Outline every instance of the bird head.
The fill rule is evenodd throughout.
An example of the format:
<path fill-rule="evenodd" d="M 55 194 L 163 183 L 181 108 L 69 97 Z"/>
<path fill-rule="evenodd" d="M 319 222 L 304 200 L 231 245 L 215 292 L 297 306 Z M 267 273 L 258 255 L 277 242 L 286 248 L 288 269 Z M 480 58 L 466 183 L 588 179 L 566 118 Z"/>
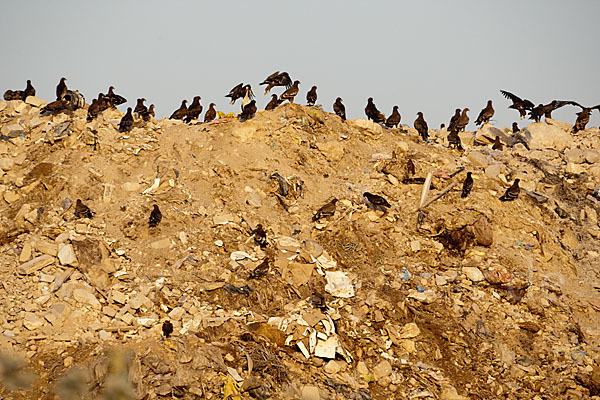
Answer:
<path fill-rule="evenodd" d="M 214 107 L 217 105 L 214 103 L 210 103 L 209 107 Z"/>
<path fill-rule="evenodd" d="M 132 112 L 132 108 L 130 107 L 128 107 L 127 112 L 128 113 L 130 114 Z"/>

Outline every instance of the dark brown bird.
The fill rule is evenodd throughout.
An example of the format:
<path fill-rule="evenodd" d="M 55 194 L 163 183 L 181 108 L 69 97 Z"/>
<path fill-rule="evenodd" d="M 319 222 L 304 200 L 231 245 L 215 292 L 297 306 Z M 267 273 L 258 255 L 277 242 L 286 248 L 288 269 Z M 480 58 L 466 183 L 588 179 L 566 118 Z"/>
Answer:
<path fill-rule="evenodd" d="M 203 109 L 203 107 L 200 102 L 200 96 L 195 96 L 193 99 L 192 104 L 187 108 L 187 112 L 185 117 L 183 118 L 184 122 L 189 123 L 193 120 L 198 118 L 201 113 Z"/>
<path fill-rule="evenodd" d="M 153 209 L 150 214 L 149 221 L 149 227 L 151 228 L 155 227 L 161 222 L 162 218 L 162 214 L 157 204 L 153 205 Z"/>
<path fill-rule="evenodd" d="M 473 187 L 473 183 L 472 173 L 468 172 L 464 182 L 463 184 L 461 198 L 466 198 L 469 194 L 471 191 Z"/>
<path fill-rule="evenodd" d="M 488 100 L 486 107 L 481 111 L 475 122 L 476 125 L 478 126 L 482 124 L 488 123 L 489 121 L 493 116 L 495 112 L 492 105 L 492 100 Z"/>
<path fill-rule="evenodd" d="M 144 103 L 147 100 L 144 98 L 138 98 L 137 101 L 136 105 L 133 111 L 138 115 L 141 116 L 143 116 L 148 110 Z"/>
<path fill-rule="evenodd" d="M 414 122 L 414 128 L 416 129 L 423 140 L 426 141 L 428 140 L 428 126 L 426 121 L 425 120 L 422 112 L 417 112 L 418 117 Z"/>
<path fill-rule="evenodd" d="M 140 115 L 144 121 L 148 122 L 149 121 L 153 118 L 155 117 L 154 104 L 151 104 L 149 108 L 142 112 Z"/>
<path fill-rule="evenodd" d="M 230 104 L 234 104 L 237 99 L 244 98 L 249 93 L 249 97 L 253 98 L 251 87 L 249 84 L 244 86 L 242 82 L 240 84 L 231 89 L 228 95 L 224 96 L 226 97 L 230 97 L 231 99 Z"/>
<path fill-rule="evenodd" d="M 570 101 L 564 101 L 554 100 L 546 105 L 541 104 L 531 109 L 529 119 L 535 120 L 535 122 L 540 122 L 543 115 L 546 118 L 552 118 L 551 113 L 555 110 L 564 106 L 574 104 Z"/>
<path fill-rule="evenodd" d="M 294 81 L 293 85 L 283 92 L 280 96 L 280 101 L 283 102 L 287 100 L 291 103 L 293 103 L 294 97 L 298 94 L 300 81 L 296 80 L 297 81 Z"/>
<path fill-rule="evenodd" d="M 401 120 L 401 116 L 398 110 L 399 106 L 395 105 L 391 114 L 387 119 L 385 122 L 385 125 L 390 128 L 394 128 L 393 127 L 397 128 Z"/>
<path fill-rule="evenodd" d="M 127 101 L 124 97 L 114 93 L 114 87 L 110 85 L 107 93 L 104 97 L 106 101 L 109 105 L 109 107 L 115 107 L 119 105 L 123 104 Z"/>
<path fill-rule="evenodd" d="M 92 101 L 92 102 L 88 108 L 87 121 L 91 121 L 96 118 L 99 114 L 107 108 L 107 106 L 104 98 L 104 94 L 100 93 L 99 92 L 98 98 L 93 100 Z"/>
<path fill-rule="evenodd" d="M 47 105 L 43 107 L 40 111 L 41 114 L 52 113 L 50 114 L 56 115 L 62 112 L 68 111 L 72 110 L 72 108 L 67 100 L 63 99 L 59 100 L 57 100 L 47 104 Z"/>
<path fill-rule="evenodd" d="M 409 177 L 414 176 L 416 172 L 416 168 L 413 160 L 409 158 L 407 161 L 406 166 L 406 170 L 407 174 Z"/>
<path fill-rule="evenodd" d="M 242 112 L 239 117 L 241 122 L 244 122 L 250 119 L 254 118 L 255 114 L 257 111 L 256 102 L 255 100 L 251 100 L 251 102 L 245 106 Z"/>
<path fill-rule="evenodd" d="M 259 85 L 267 85 L 265 90 L 265 94 L 268 94 L 272 88 L 276 86 L 280 86 L 284 87 L 288 90 L 292 85 L 292 81 L 288 73 L 286 72 L 279 73 L 279 71 L 277 71 L 269 76 Z"/>
<path fill-rule="evenodd" d="M 492 150 L 498 150 L 502 151 L 503 149 L 503 145 L 500 140 L 500 137 L 496 135 L 495 140 L 492 146 Z"/>
<path fill-rule="evenodd" d="M 78 218 L 92 218 L 93 214 L 91 210 L 87 206 L 82 203 L 81 199 L 77 199 L 75 208 L 74 213 L 75 217 Z"/>
<path fill-rule="evenodd" d="M 35 88 L 32 86 L 31 81 L 32 80 L 27 80 L 27 84 L 25 89 L 23 92 L 23 96 L 22 100 L 25 101 L 27 97 L 31 96 L 35 96 L 36 92 Z"/>
<path fill-rule="evenodd" d="M 377 123 L 384 123 L 385 121 L 385 116 L 379 111 L 375 105 L 372 97 L 371 96 L 368 100 L 367 106 L 365 108 L 365 113 L 368 119 L 373 121 Z"/>
<path fill-rule="evenodd" d="M 342 118 L 342 120 L 346 120 L 346 112 L 344 104 L 342 102 L 343 100 L 339 97 L 338 97 L 335 102 L 333 106 L 333 111 L 334 109 L 335 114 Z"/>
<path fill-rule="evenodd" d="M 167 338 L 171 335 L 173 331 L 173 327 L 172 323 L 168 320 L 167 320 L 163 322 L 162 327 L 162 332 L 164 337 Z"/>
<path fill-rule="evenodd" d="M 456 126 L 458 132 L 463 131 L 465 131 L 466 127 L 467 126 L 469 122 L 469 118 L 467 114 L 467 112 L 471 110 L 468 108 L 464 108 L 466 109 L 463 109 L 462 113 L 458 119 Z"/>
<path fill-rule="evenodd" d="M 520 179 L 516 178 L 514 182 L 511 187 L 507 189 L 504 195 L 499 198 L 502 201 L 512 201 L 518 198 L 520 192 L 519 183 Z"/>
<path fill-rule="evenodd" d="M 266 233 L 261 223 L 257 224 L 255 228 L 251 233 L 254 237 L 254 243 L 262 248 L 264 248 L 268 245 Z"/>
<path fill-rule="evenodd" d="M 3 97 L 5 101 L 20 100 L 24 99 L 23 98 L 23 91 L 19 90 L 12 90 L 8 89 L 4 94 Z"/>
<path fill-rule="evenodd" d="M 216 104 L 214 103 L 210 103 L 209 108 L 206 112 L 204 118 L 204 123 L 206 123 L 210 122 L 215 119 L 216 115 L 216 111 L 215 108 Z"/>
<path fill-rule="evenodd" d="M 309 92 L 308 91 L 306 97 L 307 101 L 307 105 L 312 106 L 316 103 L 317 99 L 317 86 L 313 86 Z"/>
<path fill-rule="evenodd" d="M 121 118 L 119 125 L 119 132 L 123 133 L 128 132 L 130 132 L 133 127 L 134 121 L 134 119 L 132 113 L 132 108 L 128 107 L 126 114 Z"/>
<path fill-rule="evenodd" d="M 183 120 L 187 115 L 187 100 L 183 100 L 180 107 L 172 113 L 172 115 L 168 118 L 170 119 Z"/>
<path fill-rule="evenodd" d="M 265 259 L 256 267 L 251 271 L 248 277 L 249 280 L 254 279 L 258 279 L 264 276 L 268 273 L 270 267 L 270 263 L 271 261 L 269 257 L 265 257 Z"/>
<path fill-rule="evenodd" d="M 520 132 L 520 128 L 518 126 L 517 122 L 513 122 L 512 127 L 512 132 L 514 133 L 518 133 Z"/>
<path fill-rule="evenodd" d="M 526 115 L 526 111 L 534 109 L 534 104 L 530 101 L 526 99 L 522 99 L 515 95 L 509 92 L 500 89 L 501 94 L 506 98 L 511 100 L 514 103 L 507 108 L 514 109 L 518 111 L 520 115 L 520 119 L 523 119 Z"/>
<path fill-rule="evenodd" d="M 363 195 L 373 207 L 373 208 L 377 210 L 386 211 L 385 208 L 390 208 L 391 206 L 387 201 L 386 199 L 379 195 L 373 194 L 368 192 L 364 192 Z"/>
<path fill-rule="evenodd" d="M 59 83 L 56 88 L 56 92 L 57 100 L 62 100 L 66 94 L 67 92 L 67 86 L 65 82 L 67 79 L 63 77 L 62 76 Z"/>
<path fill-rule="evenodd" d="M 337 198 L 333 198 L 333 199 L 321 207 L 314 215 L 312 219 L 313 222 L 325 217 L 333 216 L 335 214 L 336 208 L 336 204 L 338 200 Z"/>
<path fill-rule="evenodd" d="M 245 94 L 242 101 L 241 105 L 241 109 L 243 112 L 244 107 L 249 104 L 252 99 L 254 99 L 254 96 L 250 85 L 246 85 L 245 87 L 244 85 Z"/>
<path fill-rule="evenodd" d="M 267 111 L 275 109 L 279 104 L 280 103 L 278 99 L 276 94 L 272 94 L 272 97 L 268 104 L 266 105 L 265 110 L 267 110 Z"/>
<path fill-rule="evenodd" d="M 589 122 L 592 111 L 595 109 L 600 111 L 600 104 L 593 107 L 585 107 L 575 102 L 570 102 L 570 104 L 580 107 L 582 110 L 577 113 L 578 116 L 574 125 L 573 130 L 573 134 L 586 129 L 586 126 Z"/>
<path fill-rule="evenodd" d="M 453 147 L 461 151 L 463 150 L 463 149 L 460 137 L 457 131 L 455 130 L 451 130 L 447 137 L 450 149 L 451 148 Z"/>
<path fill-rule="evenodd" d="M 456 125 L 461 114 L 461 110 L 462 109 L 458 108 L 455 110 L 455 114 L 452 116 L 448 126 L 448 131 L 450 131 L 451 132 L 456 130 L 458 132 Z"/>

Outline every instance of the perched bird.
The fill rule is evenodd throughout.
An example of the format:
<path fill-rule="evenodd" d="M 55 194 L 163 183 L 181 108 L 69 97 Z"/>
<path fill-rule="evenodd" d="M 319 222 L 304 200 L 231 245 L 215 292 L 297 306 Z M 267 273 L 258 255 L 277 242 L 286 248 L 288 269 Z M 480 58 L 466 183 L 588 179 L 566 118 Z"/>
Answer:
<path fill-rule="evenodd" d="M 77 199 L 75 208 L 74 213 L 75 217 L 78 218 L 92 218 L 93 214 L 91 210 L 86 205 L 85 206 L 81 200 L 82 199 Z"/>
<path fill-rule="evenodd" d="M 260 223 L 256 225 L 255 229 L 251 231 L 254 237 L 254 243 L 262 248 L 266 247 L 268 243 L 267 241 L 266 232 L 263 227 Z"/>
<path fill-rule="evenodd" d="M 162 218 L 162 214 L 158 207 L 159 206 L 155 204 L 154 206 L 153 204 L 153 209 L 151 212 L 149 219 L 149 227 L 151 228 L 155 227 L 161 222 Z"/>
<path fill-rule="evenodd" d="M 242 82 L 240 84 L 231 89 L 229 93 L 224 97 L 230 97 L 231 99 L 230 104 L 234 104 L 236 100 L 240 98 L 244 98 L 247 94 L 249 97 L 253 98 L 251 87 L 249 84 L 244 86 Z"/>
<path fill-rule="evenodd" d="M 461 110 L 462 109 L 458 108 L 455 110 L 455 114 L 452 116 L 448 126 L 448 130 L 451 132 L 455 130 L 458 132 L 456 125 L 461 114 Z"/>
<path fill-rule="evenodd" d="M 399 106 L 395 105 L 391 114 L 387 119 L 385 122 L 385 125 L 390 128 L 395 127 L 397 128 L 401 120 L 401 116 L 398 110 Z"/>
<path fill-rule="evenodd" d="M 504 195 L 502 195 L 499 199 L 502 201 L 510 201 L 514 200 L 518 198 L 520 192 L 519 183 L 520 179 L 516 178 L 512 186 L 507 189 Z"/>
<path fill-rule="evenodd" d="M 514 103 L 507 108 L 514 109 L 518 111 L 520 115 L 520 119 L 523 119 L 526 115 L 526 111 L 534 109 L 534 104 L 530 101 L 526 99 L 522 99 L 519 97 L 507 91 L 500 90 L 501 94 L 506 98 L 511 100 Z"/>
<path fill-rule="evenodd" d="M 406 163 L 406 171 L 408 176 L 414 176 L 416 172 L 416 168 L 413 160 L 409 158 Z"/>
<path fill-rule="evenodd" d="M 475 122 L 476 125 L 478 126 L 482 124 L 488 123 L 489 121 L 493 116 L 495 111 L 494 110 L 492 104 L 492 100 L 488 100 L 486 107 L 481 111 Z"/>
<path fill-rule="evenodd" d="M 251 279 L 258 279 L 267 274 L 269 270 L 271 261 L 269 257 L 265 257 L 263 261 L 256 267 L 251 271 L 248 277 L 249 281 Z"/>
<path fill-rule="evenodd" d="M 469 118 L 467 114 L 467 112 L 471 110 L 468 108 L 464 108 L 466 109 L 463 109 L 462 113 L 458 119 L 457 123 L 456 124 L 456 128 L 458 132 L 463 131 L 465 131 L 466 127 L 467 126 L 469 122 Z"/>
<path fill-rule="evenodd" d="M 363 195 L 373 207 L 374 209 L 386 212 L 385 207 L 390 208 L 391 206 L 386 199 L 381 196 L 367 192 L 364 192 Z"/>
<path fill-rule="evenodd" d="M 149 108 L 144 111 L 143 110 L 141 114 L 139 114 L 142 118 L 143 120 L 147 122 L 151 120 L 151 118 L 155 118 L 154 104 L 151 104 Z"/>
<path fill-rule="evenodd" d="M 143 116 L 148 110 L 144 103 L 147 100 L 144 98 L 138 98 L 137 101 L 136 105 L 133 111 L 139 116 Z"/>
<path fill-rule="evenodd" d="M 416 129 L 423 140 L 426 141 L 428 140 L 428 126 L 426 121 L 425 120 L 422 112 L 417 112 L 418 117 L 414 122 L 414 128 Z"/>
<path fill-rule="evenodd" d="M 321 207 L 314 215 L 312 219 L 313 222 L 325 217 L 333 216 L 335 214 L 336 208 L 336 204 L 338 200 L 337 198 L 333 198 L 333 199 Z"/>
<path fill-rule="evenodd" d="M 342 102 L 343 100 L 339 97 L 338 97 L 335 102 L 333 106 L 333 111 L 334 109 L 335 114 L 342 118 L 342 120 L 346 120 L 346 112 L 344 104 Z"/>
<path fill-rule="evenodd" d="M 172 323 L 168 320 L 167 320 L 163 322 L 162 327 L 162 332 L 164 337 L 167 338 L 171 335 L 173 331 L 173 327 Z"/>
<path fill-rule="evenodd" d="M 296 80 L 297 81 L 294 81 L 293 85 L 283 92 L 280 96 L 280 101 L 283 102 L 287 100 L 291 103 L 293 103 L 294 97 L 298 94 L 300 81 Z"/>
<path fill-rule="evenodd" d="M 9 89 L 4 93 L 3 97 L 5 101 L 18 100 L 22 100 L 23 96 L 23 91 L 19 90 L 11 90 Z"/>
<path fill-rule="evenodd" d="M 265 89 L 265 94 L 268 94 L 273 87 L 278 86 L 282 86 L 288 89 L 292 86 L 292 81 L 288 73 L 286 72 L 279 73 L 279 71 L 277 71 L 269 76 L 259 85 L 268 85 Z"/>
<path fill-rule="evenodd" d="M 119 105 L 124 104 L 127 100 L 123 97 L 119 95 L 114 93 L 114 87 L 110 85 L 107 93 L 104 97 L 106 101 L 109 105 L 109 107 L 115 107 Z"/>
<path fill-rule="evenodd" d="M 492 150 L 498 150 L 502 151 L 503 149 L 503 145 L 500 140 L 500 137 L 496 135 L 495 140 L 492 146 Z"/>
<path fill-rule="evenodd" d="M 279 104 L 280 103 L 278 99 L 276 94 L 272 94 L 272 97 L 268 104 L 266 105 L 265 110 L 267 110 L 267 111 L 275 109 Z"/>
<path fill-rule="evenodd" d="M 574 125 L 572 132 L 575 133 L 586 129 L 586 126 L 589 122 L 592 111 L 595 109 L 600 111 L 600 104 L 593 107 L 585 107 L 575 102 L 570 102 L 571 105 L 575 105 L 583 109 L 577 113 L 578 116 Z"/>
<path fill-rule="evenodd" d="M 216 116 L 216 112 L 215 108 L 216 104 L 214 103 L 210 103 L 209 108 L 206 112 L 204 118 L 204 123 L 210 122 L 210 121 L 214 120 Z"/>
<path fill-rule="evenodd" d="M 245 87 L 244 85 L 245 94 L 242 101 L 241 105 L 241 109 L 243 112 L 244 107 L 249 104 L 252 99 L 254 99 L 254 96 L 250 85 L 246 85 Z"/>
<path fill-rule="evenodd" d="M 119 132 L 123 133 L 128 132 L 130 132 L 133 127 L 134 121 L 134 119 L 132 113 L 132 108 L 128 107 L 126 114 L 121 118 L 119 125 Z"/>
<path fill-rule="evenodd" d="M 173 112 L 169 119 L 183 120 L 187 115 L 187 100 L 183 100 L 179 108 Z"/>
<path fill-rule="evenodd" d="M 517 122 L 513 122 L 512 125 L 512 132 L 515 133 L 519 133 L 520 131 L 520 127 L 519 129 L 518 124 Z"/>
<path fill-rule="evenodd" d="M 203 109 L 203 107 L 200 103 L 200 96 L 195 96 L 193 99 L 192 103 L 187 109 L 186 115 L 183 120 L 185 121 L 183 122 L 189 123 L 193 120 L 198 118 L 201 113 Z"/>
<path fill-rule="evenodd" d="M 473 182 L 472 173 L 468 171 L 467 176 L 463 184 L 461 198 L 466 198 L 469 194 L 471 191 L 473 186 Z"/>
<path fill-rule="evenodd" d="M 97 99 L 92 100 L 92 102 L 88 108 L 87 121 L 91 121 L 96 118 L 99 114 L 107 108 L 107 106 L 106 102 L 104 98 L 105 94 L 99 93 Z"/>
<path fill-rule="evenodd" d="M 63 99 L 59 100 L 57 100 L 47 104 L 40 111 L 41 114 L 52 113 L 50 114 L 56 115 L 62 112 L 72 110 L 72 108 L 67 100 Z"/>
<path fill-rule="evenodd" d="M 241 122 L 245 122 L 246 120 L 254 118 L 256 111 L 257 113 L 256 101 L 252 100 L 250 103 L 245 106 L 242 112 L 239 117 Z"/>
<path fill-rule="evenodd" d="M 31 96 L 35 96 L 36 92 L 35 88 L 32 86 L 31 81 L 32 80 L 27 80 L 27 84 L 25 89 L 23 92 L 22 100 L 25 101 L 27 97 Z"/>
<path fill-rule="evenodd" d="M 306 97 L 307 101 L 307 105 L 312 106 L 316 103 L 317 99 L 317 86 L 312 86 L 311 90 L 308 92 L 307 93 Z"/>
<path fill-rule="evenodd" d="M 67 79 L 63 77 L 62 76 L 59 83 L 56 88 L 56 92 L 57 100 L 62 100 L 66 94 L 67 92 L 67 86 L 65 82 Z"/>
<path fill-rule="evenodd" d="M 377 123 L 384 123 L 385 121 L 385 116 L 379 111 L 375 105 L 372 97 L 371 96 L 368 100 L 367 106 L 365 108 L 365 113 L 368 119 L 373 121 Z"/>
<path fill-rule="evenodd" d="M 463 149 L 460 137 L 458 134 L 458 131 L 454 130 L 451 130 L 447 137 L 449 145 L 449 147 L 453 147 L 461 151 L 463 150 Z"/>

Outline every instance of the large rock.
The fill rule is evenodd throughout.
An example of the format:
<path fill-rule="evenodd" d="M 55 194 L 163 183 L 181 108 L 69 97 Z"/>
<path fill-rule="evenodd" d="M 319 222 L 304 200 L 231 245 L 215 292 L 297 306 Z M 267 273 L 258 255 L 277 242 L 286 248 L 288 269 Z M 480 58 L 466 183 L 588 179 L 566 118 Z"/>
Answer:
<path fill-rule="evenodd" d="M 525 128 L 524 135 L 532 148 L 552 148 L 559 151 L 563 151 L 572 144 L 572 135 L 556 125 L 548 125 L 541 123 L 532 123 Z"/>
<path fill-rule="evenodd" d="M 486 138 L 494 140 L 496 136 L 500 136 L 499 137 L 502 143 L 508 143 L 509 139 L 509 136 L 499 129 L 489 124 L 485 124 L 479 128 L 476 133 L 476 140 L 484 142 L 490 142 Z"/>
<path fill-rule="evenodd" d="M 480 167 L 484 168 L 488 166 L 488 158 L 484 154 L 479 151 L 473 150 L 467 155 L 467 159 L 471 162 L 472 165 L 476 167 Z"/>
<path fill-rule="evenodd" d="M 367 119 L 361 118 L 362 119 L 350 120 L 346 121 L 352 126 L 359 128 L 364 129 L 376 134 L 380 134 L 383 133 L 383 127 L 380 125 L 374 122 Z"/>
<path fill-rule="evenodd" d="M 29 96 L 25 99 L 25 103 L 26 103 L 35 107 L 40 107 L 47 103 L 43 100 L 34 96 Z"/>

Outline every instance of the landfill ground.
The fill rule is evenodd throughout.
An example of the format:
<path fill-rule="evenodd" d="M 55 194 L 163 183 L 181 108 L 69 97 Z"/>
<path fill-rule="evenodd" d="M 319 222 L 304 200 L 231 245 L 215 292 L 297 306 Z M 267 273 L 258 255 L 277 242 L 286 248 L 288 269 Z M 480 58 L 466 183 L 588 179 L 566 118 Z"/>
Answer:
<path fill-rule="evenodd" d="M 552 120 L 536 123 L 519 122 L 531 150 L 520 144 L 492 151 L 490 143 L 496 135 L 511 143 L 510 129 L 486 125 L 478 131 L 461 133 L 465 151 L 448 148 L 445 131 L 431 130 L 432 143 L 422 142 L 413 128 L 387 129 L 364 119 L 346 121 L 317 107 L 286 104 L 243 123 L 233 118 L 190 124 L 165 119 L 146 123 L 138 119 L 131 133 L 118 133 L 121 111 L 110 109 L 88 123 L 86 109 L 56 116 L 40 116 L 41 99 L 31 98 L 0 104 L 0 399 L 445 399 L 600 399 L 600 259 L 598 215 L 600 200 L 592 195 L 600 183 L 600 130 L 594 126 L 573 136 L 570 124 Z M 392 206 L 385 213 L 365 202 L 363 191 L 384 196 Z M 333 198 L 338 198 L 335 215 L 313 221 L 314 212 Z M 522 189 L 517 201 L 501 202 L 499 198 L 517 177 Z M 94 212 L 93 218 L 76 218 L 73 211 L 78 198 Z M 469 196 L 461 199 L 461 186 L 468 171 L 473 172 L 474 186 Z M 267 230 L 267 246 L 258 246 L 252 233 L 259 223 Z M 153 229 L 147 223 L 154 204 L 162 211 L 162 221 Z M 163 337 L 162 326 L 168 319 L 175 329 L 168 338 Z M 422 201 L 425 179 L 431 172 L 431 186 Z M 448 186 L 454 185 L 444 196 L 426 205 Z M 408 159 L 416 165 L 414 175 L 407 170 Z"/>

